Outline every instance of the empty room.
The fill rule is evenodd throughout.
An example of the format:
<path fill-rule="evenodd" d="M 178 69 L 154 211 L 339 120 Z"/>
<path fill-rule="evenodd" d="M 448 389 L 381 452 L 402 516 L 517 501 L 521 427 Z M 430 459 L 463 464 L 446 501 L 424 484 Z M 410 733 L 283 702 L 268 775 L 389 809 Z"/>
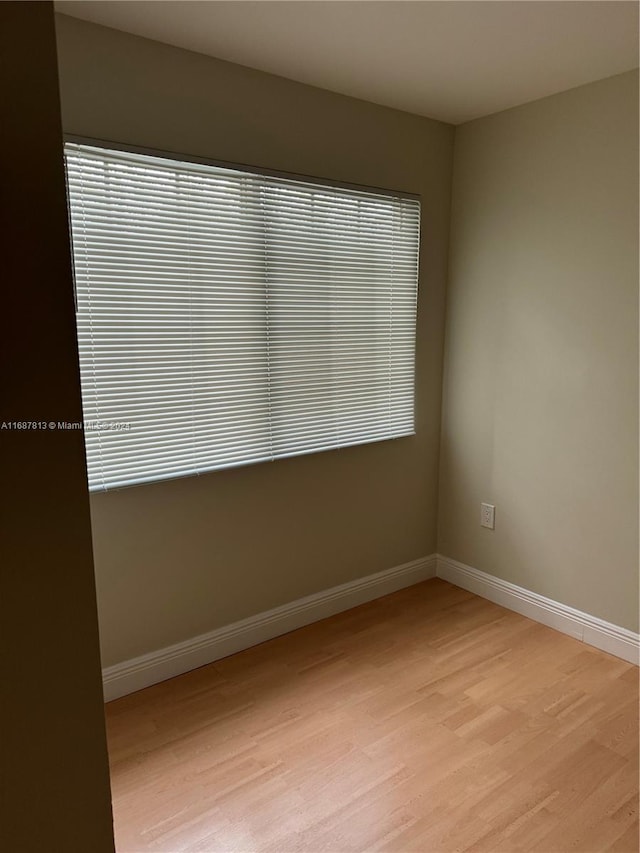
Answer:
<path fill-rule="evenodd" d="M 3 184 L 7 377 L 1 420 L 6 502 L 3 607 L 6 709 L 6 849 L 16 853 L 451 853 L 455 852 L 638 853 L 638 153 L 638 3 L 632 2 L 293 0 L 0 3 L 5 108 Z"/>

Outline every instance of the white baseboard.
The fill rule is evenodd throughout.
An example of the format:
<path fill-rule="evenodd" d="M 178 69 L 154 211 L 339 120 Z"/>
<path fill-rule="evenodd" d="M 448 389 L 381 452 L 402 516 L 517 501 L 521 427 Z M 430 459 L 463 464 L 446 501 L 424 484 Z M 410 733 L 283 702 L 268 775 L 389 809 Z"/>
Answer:
<path fill-rule="evenodd" d="M 437 554 L 437 576 L 484 598 L 571 636 L 599 649 L 637 665 L 640 663 L 640 635 L 573 608 L 540 595 L 444 556 Z"/>
<path fill-rule="evenodd" d="M 432 555 L 337 586 L 256 615 L 163 649 L 103 669 L 103 687 L 105 701 L 109 701 L 186 672 L 301 627 L 427 579 L 436 577 L 436 556 Z"/>
<path fill-rule="evenodd" d="M 103 669 L 104 701 L 112 700 L 189 671 L 314 622 L 430 578 L 437 576 L 449 582 L 636 665 L 640 663 L 640 635 L 441 555 L 432 555 L 322 591 L 163 649 Z"/>

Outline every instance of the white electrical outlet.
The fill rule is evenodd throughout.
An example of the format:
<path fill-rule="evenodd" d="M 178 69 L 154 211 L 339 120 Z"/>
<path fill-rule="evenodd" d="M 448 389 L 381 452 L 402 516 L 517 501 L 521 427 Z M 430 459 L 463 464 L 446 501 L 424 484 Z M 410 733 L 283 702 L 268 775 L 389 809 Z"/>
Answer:
<path fill-rule="evenodd" d="M 491 529 L 495 529 L 495 506 L 487 503 L 481 503 L 481 526 Z"/>

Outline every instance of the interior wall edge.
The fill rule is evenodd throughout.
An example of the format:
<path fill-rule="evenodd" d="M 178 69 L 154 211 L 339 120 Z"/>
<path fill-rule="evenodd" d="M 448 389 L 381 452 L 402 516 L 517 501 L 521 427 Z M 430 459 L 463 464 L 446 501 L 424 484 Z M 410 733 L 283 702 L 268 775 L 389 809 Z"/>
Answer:
<path fill-rule="evenodd" d="M 636 665 L 640 665 L 640 634 L 541 595 L 438 553 L 436 560 L 438 577 L 500 605 L 585 643 Z"/>
<path fill-rule="evenodd" d="M 430 555 L 302 598 L 163 649 L 103 669 L 104 701 L 112 700 L 192 670 L 281 635 L 436 576 L 436 555 Z"/>

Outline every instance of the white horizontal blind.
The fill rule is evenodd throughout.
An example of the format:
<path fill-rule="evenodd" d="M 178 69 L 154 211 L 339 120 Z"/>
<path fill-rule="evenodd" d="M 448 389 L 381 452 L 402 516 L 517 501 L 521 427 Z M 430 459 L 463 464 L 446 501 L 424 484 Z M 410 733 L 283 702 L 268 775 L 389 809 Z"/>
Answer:
<path fill-rule="evenodd" d="M 414 428 L 414 358 L 420 206 L 415 199 L 260 175 L 231 169 L 67 143 L 66 153 L 78 310 L 77 318 L 90 489 L 110 488 L 411 434 Z"/>

